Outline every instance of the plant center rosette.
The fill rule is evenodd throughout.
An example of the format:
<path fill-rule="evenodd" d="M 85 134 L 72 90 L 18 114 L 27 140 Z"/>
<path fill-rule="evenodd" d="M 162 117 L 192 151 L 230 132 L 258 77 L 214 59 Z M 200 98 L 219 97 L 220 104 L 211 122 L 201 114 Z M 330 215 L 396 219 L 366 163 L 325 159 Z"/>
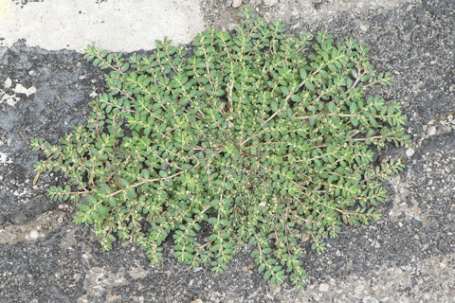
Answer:
<path fill-rule="evenodd" d="M 153 263 L 162 261 L 162 244 L 169 235 L 173 237 L 175 257 L 191 265 L 210 264 L 215 272 L 222 273 L 235 253 L 248 243 L 254 246 L 252 255 L 266 279 L 280 284 L 288 273 L 293 284 L 302 288 L 306 275 L 300 259 L 302 253 L 301 238 L 309 238 L 318 251 L 324 250 L 323 238 L 338 235 L 342 223 L 353 224 L 379 219 L 379 213 L 373 207 L 386 196 L 378 181 L 403 168 L 402 163 L 384 163 L 374 167 L 371 146 L 381 149 L 391 142 L 401 146 L 410 141 L 403 131 L 404 117 L 397 102 L 387 102 L 377 97 L 363 98 L 365 91 L 373 85 L 391 83 L 389 74 L 376 73 L 366 57 L 367 49 L 350 40 L 336 45 L 330 35 L 320 32 L 312 45 L 310 34 L 292 38 L 284 34 L 285 26 L 279 22 L 267 23 L 261 19 L 253 19 L 249 11 L 244 11 L 244 19 L 234 34 L 209 30 L 196 37 L 193 43 L 194 55 L 188 56 L 182 46 L 171 46 L 170 41 L 158 42 L 158 49 L 149 57 L 132 56 L 128 59 L 89 46 L 85 57 L 98 67 L 111 69 L 106 81 L 109 91 L 91 103 L 93 112 L 86 126 L 80 125 L 57 146 L 35 139 L 31 146 L 43 149 L 50 158 L 37 164 L 37 171 L 60 170 L 70 177 L 71 185 L 50 188 L 49 193 L 52 198 L 80 200 L 74 222 L 92 224 L 104 250 L 110 249 L 117 236 L 126 244 L 133 241 L 145 250 Z"/>

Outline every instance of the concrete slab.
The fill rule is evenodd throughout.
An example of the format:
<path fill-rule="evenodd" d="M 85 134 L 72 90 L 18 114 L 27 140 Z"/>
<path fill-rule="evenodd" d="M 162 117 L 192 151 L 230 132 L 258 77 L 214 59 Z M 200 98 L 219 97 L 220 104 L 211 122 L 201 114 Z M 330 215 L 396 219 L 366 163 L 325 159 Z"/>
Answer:
<path fill-rule="evenodd" d="M 99 49 L 106 49 L 110 51 L 128 52 L 143 49 L 155 49 L 155 40 L 163 40 L 166 35 L 175 44 L 185 44 L 191 42 L 195 35 L 204 30 L 204 24 L 200 7 L 200 0 L 114 0 L 106 2 L 91 0 L 77 0 L 30 2 L 25 5 L 21 5 L 20 1 L 0 0 L 0 47 L 10 47 L 19 39 L 26 39 L 27 46 L 37 46 L 49 50 L 69 49 L 83 52 L 88 44 L 94 45 Z"/>

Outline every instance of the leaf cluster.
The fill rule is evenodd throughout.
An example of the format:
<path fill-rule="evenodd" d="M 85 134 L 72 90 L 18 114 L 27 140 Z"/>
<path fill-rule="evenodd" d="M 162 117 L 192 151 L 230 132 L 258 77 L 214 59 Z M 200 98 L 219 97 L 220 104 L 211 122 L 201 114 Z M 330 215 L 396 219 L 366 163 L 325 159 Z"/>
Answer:
<path fill-rule="evenodd" d="M 79 125 L 55 147 L 40 139 L 33 140 L 32 148 L 43 150 L 50 159 L 36 163 L 36 171 L 59 170 L 69 176 L 71 184 L 64 187 L 54 187 L 49 190 L 51 198 L 80 200 L 74 222 L 92 224 L 105 250 L 119 237 L 125 245 L 133 241 L 146 251 L 151 261 L 156 264 L 162 260 L 161 245 L 169 235 L 173 238 L 176 259 L 194 266 L 209 264 L 215 272 L 222 273 L 236 252 L 248 243 L 256 246 L 252 256 L 266 279 L 279 284 L 289 275 L 294 286 L 302 288 L 306 275 L 300 260 L 303 250 L 300 245 L 302 237 L 310 237 L 314 249 L 324 251 L 324 238 L 337 236 L 342 224 L 368 223 L 380 217 L 375 207 L 387 194 L 378 181 L 403 168 L 401 163 L 384 163 L 380 166 L 372 165 L 373 153 L 369 147 L 385 148 L 389 142 L 402 146 L 410 141 L 403 129 L 405 119 L 397 102 L 388 103 L 377 97 L 363 97 L 366 90 L 373 85 L 392 83 L 390 73 L 376 73 L 366 57 L 367 49 L 351 40 L 335 45 L 332 36 L 320 32 L 314 42 L 309 34 L 294 38 L 286 35 L 284 25 L 277 21 L 270 24 L 259 18 L 253 19 L 251 11 L 245 10 L 243 23 L 232 33 L 207 30 L 193 39 L 194 53 L 190 58 L 182 46 L 172 46 L 168 40 L 157 41 L 157 50 L 149 58 L 132 55 L 129 59 L 88 46 L 85 57 L 98 67 L 111 69 L 105 76 L 108 91 L 90 103 L 93 111 L 86 126 Z M 210 226 L 209 236 L 202 236 L 201 228 L 204 224 Z M 143 229 L 145 221 L 149 229 Z"/>

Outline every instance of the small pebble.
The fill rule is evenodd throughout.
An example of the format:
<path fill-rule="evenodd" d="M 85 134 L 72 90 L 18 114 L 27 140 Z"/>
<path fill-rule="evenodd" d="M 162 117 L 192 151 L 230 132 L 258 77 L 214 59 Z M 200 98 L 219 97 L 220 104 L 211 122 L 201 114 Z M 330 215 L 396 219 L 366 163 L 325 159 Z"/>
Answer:
<path fill-rule="evenodd" d="M 413 148 L 408 148 L 406 151 L 407 158 L 408 157 L 412 157 L 414 155 L 415 151 Z"/>
<path fill-rule="evenodd" d="M 428 136 L 432 136 L 435 135 L 436 131 L 436 127 L 434 126 L 429 126 L 427 130 L 427 134 Z"/>
<path fill-rule="evenodd" d="M 278 0 L 263 0 L 263 4 L 267 6 L 273 6 L 277 4 L 278 2 Z"/>
<path fill-rule="evenodd" d="M 11 79 L 9 78 L 6 79 L 4 84 L 5 88 L 7 88 L 11 87 L 12 83 Z"/>
<path fill-rule="evenodd" d="M 323 283 L 319 285 L 319 291 L 323 292 L 327 292 L 329 289 L 329 285 L 325 283 Z"/>
<path fill-rule="evenodd" d="M 241 6 L 242 2 L 242 0 L 233 0 L 233 2 L 232 6 L 235 8 L 237 8 Z"/>
<path fill-rule="evenodd" d="M 38 239 L 39 235 L 39 234 L 36 230 L 32 230 L 29 235 L 29 236 L 31 240 L 35 240 Z"/>
<path fill-rule="evenodd" d="M 378 302 L 377 299 L 374 298 L 370 296 L 368 296 L 364 298 L 363 302 L 366 303 L 376 303 Z"/>
<path fill-rule="evenodd" d="M 281 286 L 276 284 L 272 284 L 270 283 L 272 282 L 268 281 L 269 290 L 271 295 L 274 296 L 281 291 Z"/>
<path fill-rule="evenodd" d="M 364 289 L 364 286 L 362 285 L 357 285 L 359 286 L 355 287 L 354 291 L 357 296 L 361 295 Z"/>
<path fill-rule="evenodd" d="M 318 301 L 316 302 L 320 301 L 322 295 L 318 293 L 314 293 L 313 296 L 313 300 Z"/>

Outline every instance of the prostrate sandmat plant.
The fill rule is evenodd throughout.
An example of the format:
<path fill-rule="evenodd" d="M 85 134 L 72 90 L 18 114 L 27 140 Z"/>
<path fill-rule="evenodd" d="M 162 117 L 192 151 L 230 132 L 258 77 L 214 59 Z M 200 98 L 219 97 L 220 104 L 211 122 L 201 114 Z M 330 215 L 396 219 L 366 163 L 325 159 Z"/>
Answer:
<path fill-rule="evenodd" d="M 194 55 L 189 57 L 183 47 L 170 46 L 170 41 L 158 42 L 156 51 L 149 57 L 132 56 L 128 59 L 88 46 L 85 57 L 98 67 L 112 70 L 105 77 L 109 91 L 90 103 L 93 111 L 86 126 L 80 125 L 54 146 L 40 139 L 32 140 L 32 148 L 43 150 L 50 159 L 36 163 L 36 172 L 61 171 L 69 177 L 70 185 L 48 189 L 51 198 L 79 200 L 74 222 L 92 224 L 104 250 L 110 249 L 117 236 L 126 245 L 133 241 L 145 251 L 153 264 L 163 260 L 161 243 L 172 235 L 176 259 L 194 266 L 209 264 L 215 272 L 222 273 L 236 252 L 247 244 L 255 245 L 252 256 L 266 279 L 279 284 L 289 275 L 293 285 L 303 287 L 306 274 L 299 259 L 302 255 L 301 238 L 311 238 L 313 250 L 324 251 L 324 238 L 337 236 L 342 224 L 368 223 L 380 217 L 375 207 L 386 195 L 379 182 L 404 167 L 400 162 L 373 165 L 373 146 L 380 150 L 392 142 L 399 146 L 410 142 L 403 128 L 405 120 L 396 101 L 388 103 L 377 97 L 363 98 L 365 91 L 373 85 L 391 83 L 389 74 L 376 73 L 366 57 L 367 49 L 350 40 L 335 46 L 331 35 L 319 33 L 314 42 L 308 34 L 299 38 L 286 36 L 284 25 L 276 21 L 270 24 L 259 18 L 254 20 L 250 11 L 244 10 L 242 24 L 232 33 L 207 30 L 193 39 Z"/>

